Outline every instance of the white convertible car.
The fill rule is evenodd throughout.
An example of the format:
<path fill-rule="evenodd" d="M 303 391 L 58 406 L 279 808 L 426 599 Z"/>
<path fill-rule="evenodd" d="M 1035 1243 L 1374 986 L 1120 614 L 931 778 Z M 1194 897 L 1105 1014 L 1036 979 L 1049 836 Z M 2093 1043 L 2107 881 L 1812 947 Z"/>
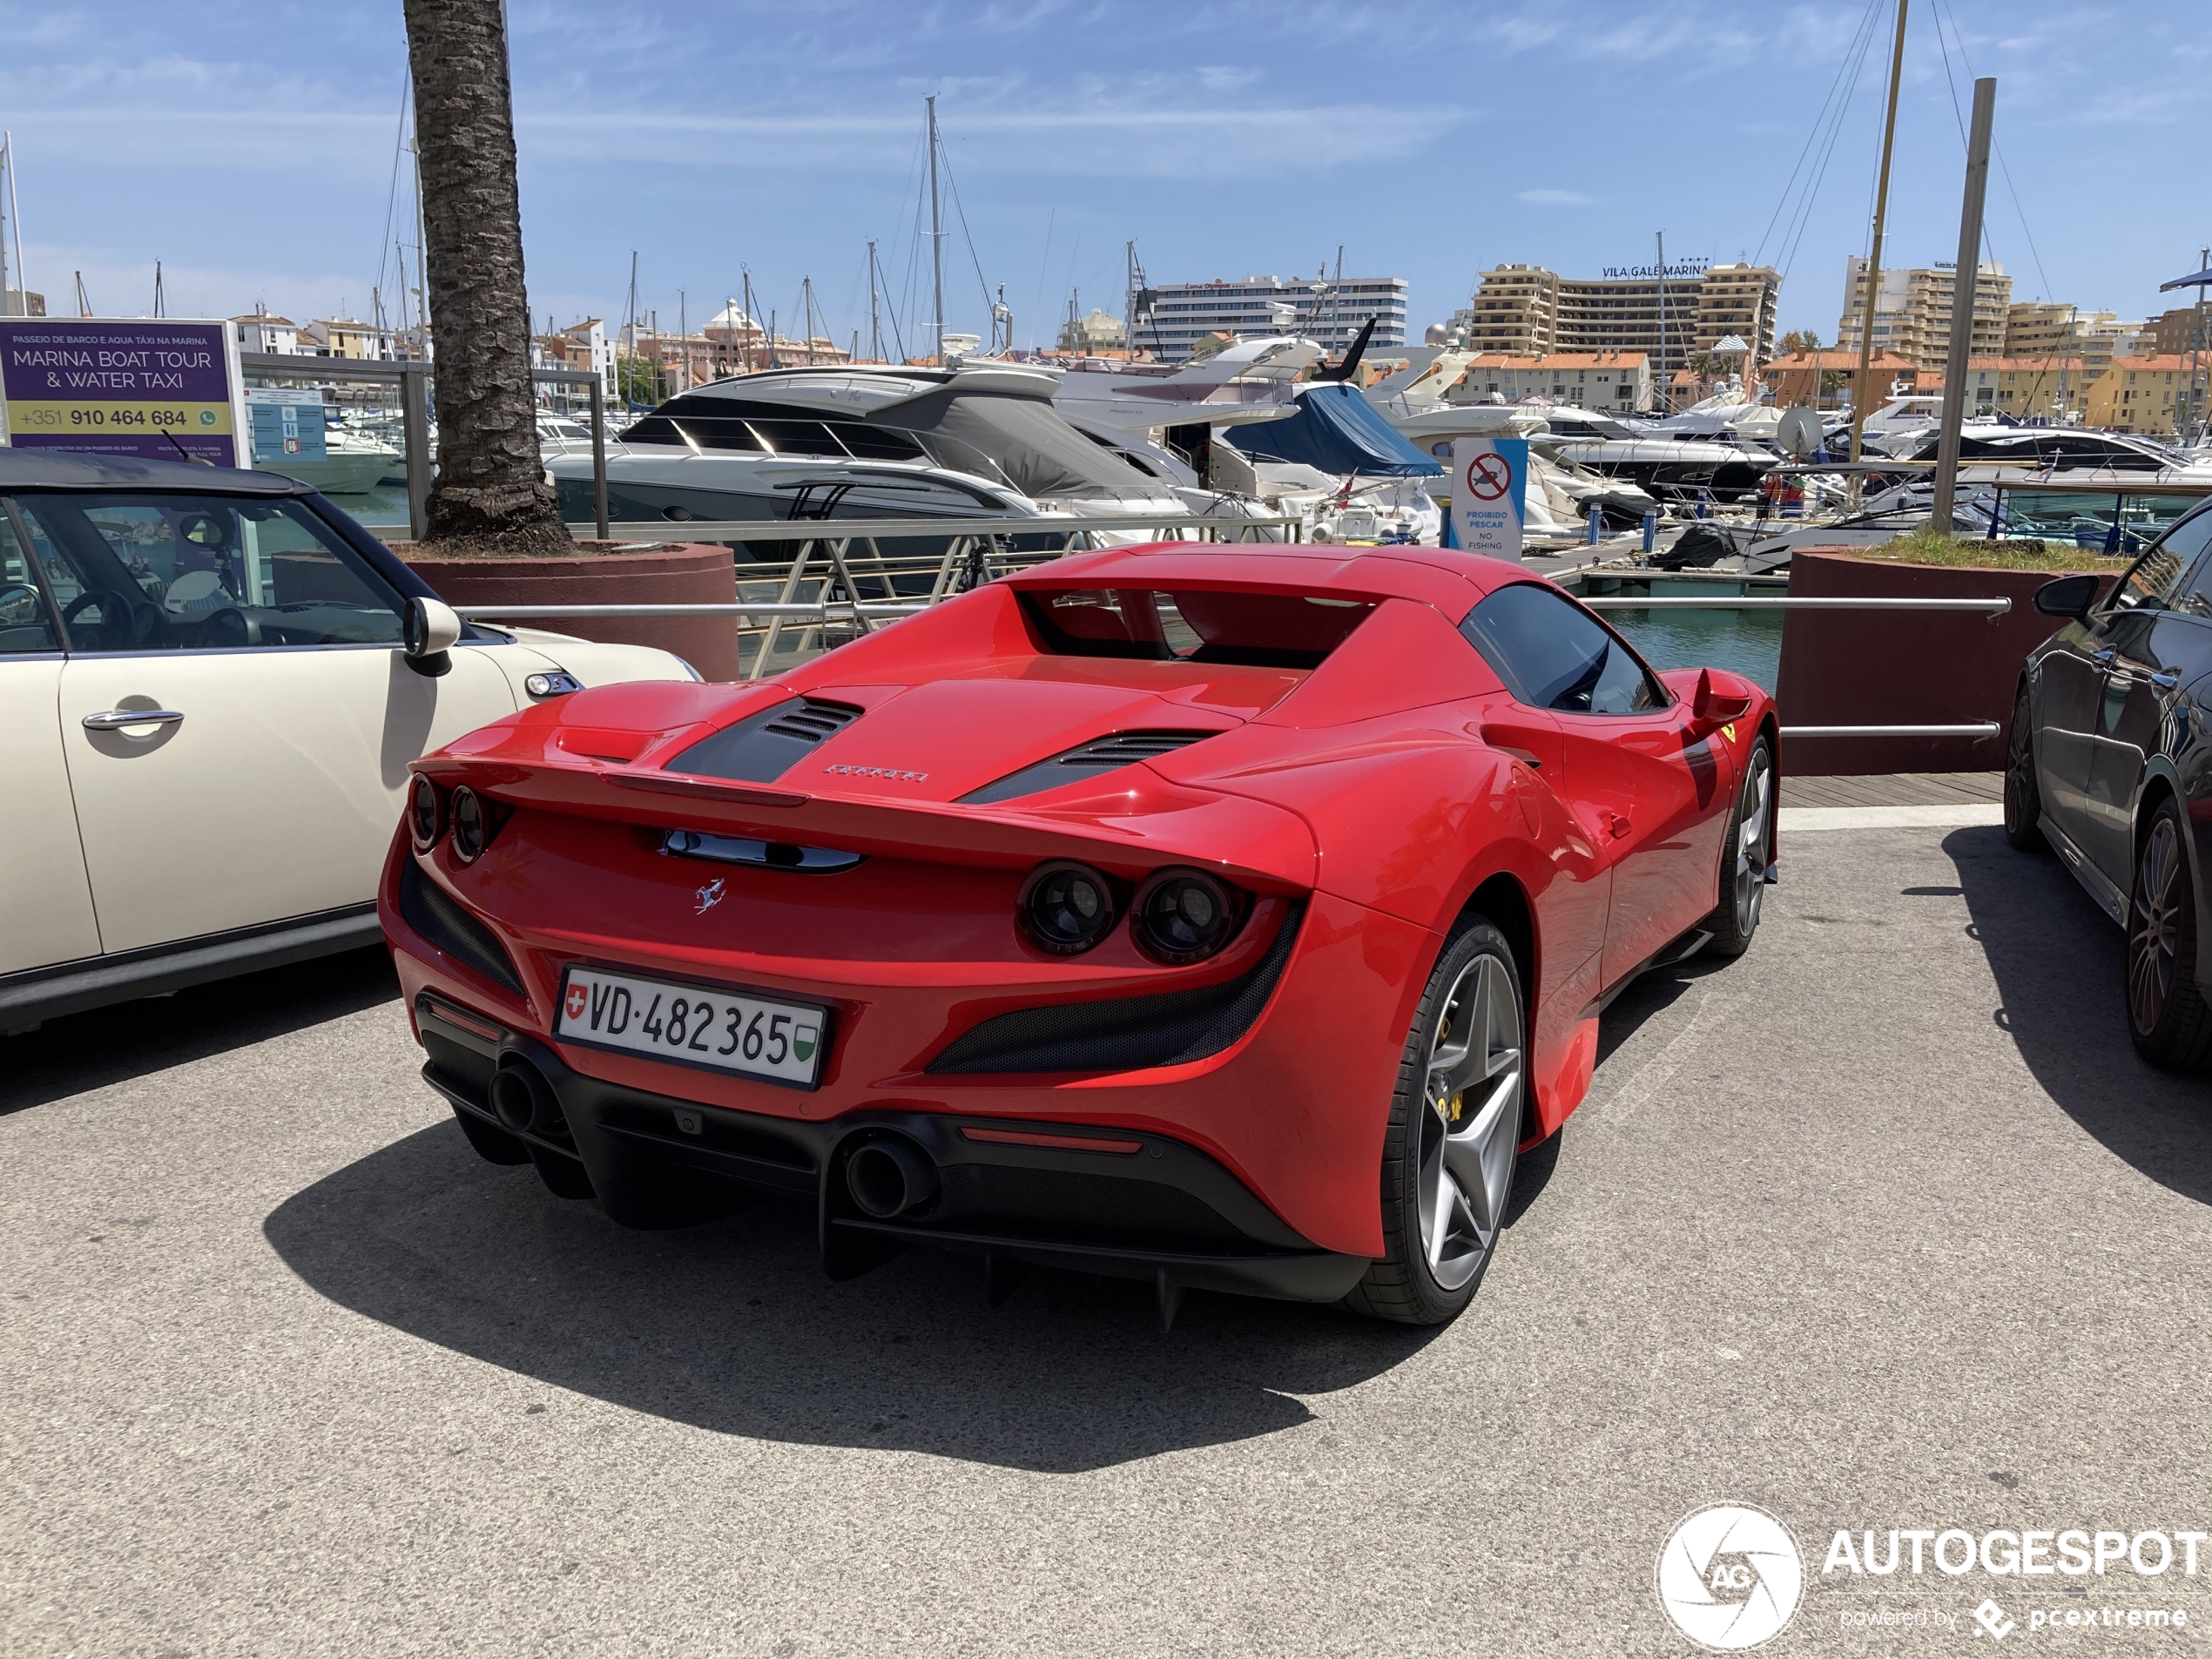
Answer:
<path fill-rule="evenodd" d="M 595 683 L 699 677 L 678 658 L 654 650 L 464 624 L 381 543 L 302 483 L 266 473 L 0 448 L 0 1034 L 75 1011 L 380 941 L 373 895 L 415 758 L 521 706 Z"/>

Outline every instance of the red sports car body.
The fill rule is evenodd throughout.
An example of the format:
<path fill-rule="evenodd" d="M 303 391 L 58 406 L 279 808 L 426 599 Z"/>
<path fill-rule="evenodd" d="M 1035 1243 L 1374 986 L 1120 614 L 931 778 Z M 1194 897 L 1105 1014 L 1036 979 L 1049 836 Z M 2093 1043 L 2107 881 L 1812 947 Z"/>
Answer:
<path fill-rule="evenodd" d="M 617 1222 L 653 1226 L 709 1213 L 731 1182 L 805 1196 L 817 1205 L 825 1265 L 845 1276 L 916 1241 L 983 1253 L 995 1288 L 1036 1263 L 1153 1278 L 1168 1312 L 1184 1285 L 1356 1304 L 1393 1318 L 1449 1318 L 1487 1264 L 1515 1150 L 1555 1131 L 1589 1084 L 1602 1002 L 1642 968 L 1709 943 L 1741 950 L 1773 865 L 1774 712 L 1764 691 L 1717 670 L 1654 674 L 1588 610 L 1514 566 L 1440 549 L 1301 547 L 1217 550 L 1176 543 L 1070 556 L 983 587 L 758 685 L 617 685 L 534 706 L 424 758 L 379 900 L 431 1082 L 487 1157 L 533 1162 L 557 1193 L 596 1197 Z"/>

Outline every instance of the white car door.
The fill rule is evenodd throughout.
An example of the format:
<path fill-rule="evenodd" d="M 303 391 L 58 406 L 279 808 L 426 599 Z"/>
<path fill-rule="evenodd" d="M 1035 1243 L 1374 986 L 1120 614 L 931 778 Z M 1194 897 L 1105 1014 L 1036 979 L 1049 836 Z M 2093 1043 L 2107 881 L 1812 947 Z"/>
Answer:
<path fill-rule="evenodd" d="M 406 660 L 399 645 L 404 603 L 373 569 L 295 499 L 24 493 L 17 498 L 61 610 L 71 652 L 59 677 L 58 722 L 102 947 L 111 953 L 368 904 L 399 816 L 412 759 L 516 707 L 508 680 L 482 647 L 454 648 L 443 676 L 428 677 Z"/>
<path fill-rule="evenodd" d="M 57 629 L 8 515 L 0 510 L 0 974 L 95 956 L 101 949 L 71 796 L 57 713 L 64 661 Z"/>

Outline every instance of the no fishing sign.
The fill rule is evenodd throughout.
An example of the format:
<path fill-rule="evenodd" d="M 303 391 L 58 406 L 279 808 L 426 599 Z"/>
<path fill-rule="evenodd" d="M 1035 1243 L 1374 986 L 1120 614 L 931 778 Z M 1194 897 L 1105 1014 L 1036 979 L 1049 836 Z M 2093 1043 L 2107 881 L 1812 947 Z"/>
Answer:
<path fill-rule="evenodd" d="M 1527 440 L 1462 437 L 1453 441 L 1451 511 L 1456 543 L 1464 550 L 1518 563 L 1522 554 L 1525 501 L 1528 467 L 1528 445 Z"/>

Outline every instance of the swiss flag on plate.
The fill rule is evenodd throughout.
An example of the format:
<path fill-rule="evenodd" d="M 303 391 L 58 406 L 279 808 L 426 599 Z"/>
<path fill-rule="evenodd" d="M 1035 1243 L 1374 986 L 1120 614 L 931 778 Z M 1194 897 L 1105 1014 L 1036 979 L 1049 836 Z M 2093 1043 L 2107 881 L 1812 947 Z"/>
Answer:
<path fill-rule="evenodd" d="M 588 995 L 586 988 L 580 984 L 570 986 L 566 994 L 566 1015 L 572 1020 L 583 1018 L 587 1006 Z"/>

